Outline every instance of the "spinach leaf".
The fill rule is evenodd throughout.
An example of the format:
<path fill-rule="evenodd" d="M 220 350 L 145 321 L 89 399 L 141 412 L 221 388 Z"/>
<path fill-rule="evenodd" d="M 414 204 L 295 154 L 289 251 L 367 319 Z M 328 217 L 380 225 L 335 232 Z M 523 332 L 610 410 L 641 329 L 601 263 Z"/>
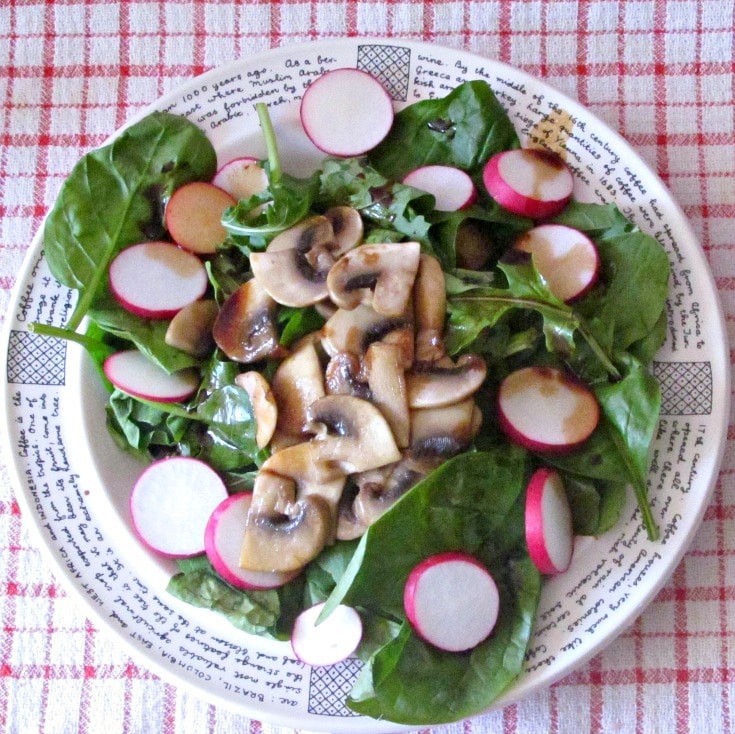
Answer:
<path fill-rule="evenodd" d="M 515 130 L 507 114 L 486 82 L 475 80 L 460 85 L 443 98 L 416 102 L 397 113 L 390 133 L 369 155 L 369 161 L 378 171 L 391 180 L 401 180 L 406 173 L 421 166 L 432 164 L 440 164 L 458 167 L 472 174 L 477 173 L 486 160 L 493 154 L 519 145 Z"/>
<path fill-rule="evenodd" d="M 72 331 L 76 328 L 106 281 L 108 264 L 123 247 L 145 240 L 158 239 L 164 237 L 163 208 L 174 189 L 190 181 L 211 179 L 216 169 L 216 154 L 211 144 L 200 129 L 184 118 L 163 112 L 155 112 L 128 128 L 111 143 L 88 153 L 77 163 L 63 185 L 44 226 L 44 249 L 52 273 L 64 285 L 80 291 L 80 297 L 66 327 Z"/>

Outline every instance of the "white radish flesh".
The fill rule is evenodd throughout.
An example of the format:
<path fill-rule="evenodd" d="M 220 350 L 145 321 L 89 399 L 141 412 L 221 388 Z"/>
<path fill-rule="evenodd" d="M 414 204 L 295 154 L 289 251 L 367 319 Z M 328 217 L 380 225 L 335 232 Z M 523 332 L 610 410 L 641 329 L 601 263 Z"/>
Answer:
<path fill-rule="evenodd" d="M 291 635 L 291 644 L 295 655 L 303 662 L 315 667 L 335 664 L 349 657 L 356 649 L 362 637 L 362 620 L 354 608 L 344 605 L 338 605 L 323 621 L 316 623 L 324 607 L 324 603 L 320 603 L 306 609 L 296 618 Z"/>
<path fill-rule="evenodd" d="M 500 606 L 499 592 L 493 577 L 483 565 L 473 557 L 463 552 L 446 552 L 429 557 L 413 568 L 408 577 L 404 591 L 404 607 L 407 617 L 419 636 L 436 647 L 449 652 L 462 652 L 475 647 L 490 635 L 496 624 Z"/>
<path fill-rule="evenodd" d="M 275 572 L 261 572 L 242 569 L 239 564 L 243 535 L 252 499 L 252 493 L 239 493 L 227 497 L 214 509 L 207 522 L 204 534 L 205 552 L 213 567 L 227 582 L 238 588 L 247 589 L 270 589 L 279 587 L 291 580 L 298 572 L 285 573 Z"/>
<path fill-rule="evenodd" d="M 246 199 L 265 190 L 268 185 L 268 178 L 266 172 L 255 158 L 247 157 L 241 157 L 229 161 L 220 168 L 211 183 L 225 191 L 235 199 Z"/>
<path fill-rule="evenodd" d="M 525 532 L 527 545 L 531 559 L 541 573 L 549 575 L 562 573 L 568 569 L 572 558 L 574 541 L 572 515 L 561 476 L 553 469 L 543 467 L 534 473 L 528 485 L 525 509 Z"/>
<path fill-rule="evenodd" d="M 500 383 L 497 401 L 500 426 L 512 440 L 532 450 L 562 453 L 575 449 L 589 437 L 596 427 L 599 419 L 599 405 L 590 388 L 560 370 L 546 367 L 532 366 L 519 369 L 511 373 Z"/>
<path fill-rule="evenodd" d="M 206 524 L 213 511 L 227 496 L 227 489 L 218 474 L 202 461 L 189 457 L 172 457 L 156 461 L 146 468 L 135 483 L 130 498 L 130 511 L 135 531 L 148 548 L 159 554 L 170 557 L 189 557 L 203 553 L 205 549 L 204 537 Z"/>
<path fill-rule="evenodd" d="M 193 182 L 180 187 L 173 193 L 166 206 L 165 213 L 165 225 L 172 239 L 181 247 L 192 252 L 203 255 L 214 254 L 218 245 L 222 243 L 228 234 L 221 223 L 222 214 L 228 208 L 236 204 L 236 199 L 221 188 L 209 182 Z"/>
<path fill-rule="evenodd" d="M 460 169 L 451 166 L 437 165 L 428 165 L 413 170 L 404 177 L 402 183 L 431 194 L 435 197 L 435 210 L 450 212 L 469 207 L 476 200 L 477 194 L 475 186 L 470 176 Z"/>
<path fill-rule="evenodd" d="M 134 245 L 123 250 L 112 260 L 109 269 L 109 283 L 112 294 L 125 309 L 143 318 L 160 319 L 171 318 L 183 308 L 202 297 L 206 290 L 208 282 L 206 271 L 200 259 L 195 255 L 167 242 L 152 241 Z"/>
<path fill-rule="evenodd" d="M 519 237 L 515 244 L 516 248 L 531 254 L 537 269 L 546 281 L 552 293 L 562 301 L 571 302 L 585 294 L 597 281 L 600 263 L 597 248 L 590 238 L 577 229 L 559 224 L 543 224 L 529 230 Z"/>
<path fill-rule="evenodd" d="M 103 371 L 108 380 L 118 389 L 130 395 L 152 401 L 165 403 L 182 401 L 191 396 L 197 389 L 199 381 L 195 370 L 183 370 L 173 373 L 168 373 L 160 367 L 152 362 L 142 353 L 135 349 L 113 353 L 103 362 Z"/>
<path fill-rule="evenodd" d="M 489 159 L 483 170 L 483 182 L 489 194 L 504 208 L 514 213 L 534 219 L 543 219 L 553 216 L 562 210 L 571 197 L 573 189 L 573 177 L 570 169 L 559 156 L 551 152 L 539 149 L 514 149 L 496 154 Z"/>
<path fill-rule="evenodd" d="M 314 145 L 325 154 L 341 157 L 355 156 L 367 152 L 383 140 L 390 130 L 394 117 L 392 100 L 379 81 L 366 72 L 349 68 L 341 68 L 327 72 L 310 84 L 304 93 L 300 107 L 301 120 L 304 131 Z"/>

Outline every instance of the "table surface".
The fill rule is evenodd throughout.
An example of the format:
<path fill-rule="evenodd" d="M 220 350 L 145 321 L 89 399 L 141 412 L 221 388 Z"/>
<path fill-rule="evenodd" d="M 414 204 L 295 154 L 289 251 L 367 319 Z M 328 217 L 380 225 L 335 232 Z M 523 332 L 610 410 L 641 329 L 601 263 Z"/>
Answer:
<path fill-rule="evenodd" d="M 157 2 L 2 0 L 0 8 L 0 314 L 4 314 L 25 253 L 61 183 L 76 160 L 144 106 L 193 75 L 270 47 L 336 36 L 386 36 L 419 39 L 468 50 L 518 66 L 578 100 L 624 136 L 638 150 L 669 187 L 690 220 L 710 264 L 723 305 L 731 344 L 735 327 L 735 83 L 734 43 L 735 5 L 731 0 L 631 0 L 487 1 L 358 0 L 326 2 Z M 517 704 L 470 721 L 429 730 L 434 734 L 454 732 L 735 732 L 735 579 L 730 575 L 735 548 L 733 477 L 735 470 L 735 425 L 731 417 L 722 472 L 695 540 L 664 588 L 633 625 L 602 653 L 555 685 Z M 9 733 L 136 732 L 174 734 L 228 732 L 291 732 L 214 707 L 165 682 L 131 660 L 91 622 L 58 584 L 25 525 L 4 464 L 0 470 L 0 731 Z"/>

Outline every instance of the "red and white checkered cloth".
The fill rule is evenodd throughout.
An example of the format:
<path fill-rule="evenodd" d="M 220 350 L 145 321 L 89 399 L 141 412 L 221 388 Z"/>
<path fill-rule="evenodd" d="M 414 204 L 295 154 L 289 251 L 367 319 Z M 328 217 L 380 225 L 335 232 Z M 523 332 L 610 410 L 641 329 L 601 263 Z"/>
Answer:
<path fill-rule="evenodd" d="M 735 344 L 735 3 L 731 0 L 406 0 L 262 1 L 242 3 L 227 1 L 0 0 L 0 311 L 3 315 L 26 249 L 65 176 L 83 153 L 101 142 L 135 112 L 191 76 L 256 51 L 290 43 L 339 36 L 391 36 L 420 39 L 473 51 L 520 67 L 581 101 L 638 149 L 668 185 L 690 219 L 709 260 L 723 303 L 731 342 Z M 695 541 L 667 585 L 638 620 L 602 654 L 554 686 L 515 705 L 463 724 L 432 729 L 431 733 L 663 732 L 735 732 L 735 424 L 731 418 L 722 474 Z M 59 586 L 27 533 L 5 467 L 0 475 L 0 731 L 10 734 L 137 733 L 290 732 L 221 710 L 171 686 L 134 663 L 89 622 Z"/>

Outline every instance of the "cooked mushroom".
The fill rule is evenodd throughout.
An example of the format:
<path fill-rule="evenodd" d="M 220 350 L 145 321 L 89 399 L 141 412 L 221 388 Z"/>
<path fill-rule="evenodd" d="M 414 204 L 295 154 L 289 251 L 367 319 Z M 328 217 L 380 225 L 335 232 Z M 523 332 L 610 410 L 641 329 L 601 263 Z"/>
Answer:
<path fill-rule="evenodd" d="M 256 422 L 256 443 L 259 448 L 263 448 L 268 445 L 276 428 L 278 413 L 277 403 L 270 387 L 265 377 L 257 371 L 249 371 L 235 376 L 235 383 L 246 391 L 251 402 Z"/>
<path fill-rule="evenodd" d="M 457 263 L 459 267 L 472 270 L 478 270 L 486 264 L 493 249 L 493 243 L 486 229 L 477 220 L 467 219 L 459 226 L 456 238 L 456 249 Z"/>
<path fill-rule="evenodd" d="M 321 331 L 323 348 L 330 357 L 341 352 L 349 352 L 362 357 L 372 342 L 382 341 L 398 345 L 401 349 L 403 366 L 408 367 L 413 361 L 413 351 L 414 335 L 410 309 L 400 317 L 390 318 L 380 315 L 369 306 L 361 305 L 352 310 L 340 309 L 326 322 Z"/>
<path fill-rule="evenodd" d="M 349 251 L 332 266 L 327 277 L 327 286 L 331 300 L 341 308 L 352 309 L 360 304 L 371 305 L 377 313 L 390 317 L 397 317 L 404 313 L 409 303 L 419 263 L 420 247 L 418 242 L 365 244 Z"/>
<path fill-rule="evenodd" d="M 365 399 L 370 399 L 370 389 L 361 372 L 361 364 L 357 355 L 349 352 L 339 352 L 330 359 L 325 369 L 325 386 L 327 394 L 336 394 L 351 395 Z"/>
<path fill-rule="evenodd" d="M 435 361 L 444 356 L 444 341 L 443 337 L 446 311 L 446 290 L 443 271 L 438 259 L 423 253 L 420 258 L 420 262 L 413 293 L 416 330 L 416 348 L 415 359 L 420 362 Z"/>
<path fill-rule="evenodd" d="M 250 264 L 253 274 L 275 301 L 285 306 L 300 307 L 312 305 L 328 296 L 327 275 L 335 260 L 334 251 L 336 247 L 332 225 L 325 216 L 315 215 L 276 236 L 265 251 L 250 254 Z"/>
<path fill-rule="evenodd" d="M 231 295 L 223 303 L 214 322 L 212 330 L 214 341 L 230 359 L 238 362 L 249 363 L 268 358 L 280 358 L 286 354 L 286 350 L 280 345 L 275 322 L 276 303 L 256 280 L 252 279 L 243 284 Z"/>
<path fill-rule="evenodd" d="M 324 215 L 331 223 L 335 242 L 337 246 L 335 256 L 342 255 L 360 244 L 363 237 L 364 227 L 362 217 L 357 209 L 347 206 L 335 206 L 327 210 Z"/>
<path fill-rule="evenodd" d="M 410 448 L 415 457 L 438 457 L 448 459 L 465 449 L 470 443 L 478 426 L 475 402 L 472 397 L 448 406 L 411 410 L 411 439 Z"/>
<path fill-rule="evenodd" d="M 204 357 L 210 353 L 214 345 L 214 340 L 212 334 L 212 328 L 218 312 L 218 307 L 216 301 L 209 299 L 205 299 L 192 302 L 179 311 L 170 322 L 165 335 L 165 343 L 195 357 Z"/>
<path fill-rule="evenodd" d="M 486 362 L 479 355 L 465 354 L 455 364 L 448 358 L 433 362 L 416 363 L 406 376 L 408 403 L 411 408 L 427 408 L 445 406 L 459 402 L 474 394 L 482 384 L 487 374 Z"/>
<path fill-rule="evenodd" d="M 290 443 L 302 441 L 307 437 L 307 408 L 316 400 L 325 395 L 324 378 L 320 360 L 314 340 L 303 340 L 295 350 L 279 364 L 271 381 L 271 389 L 278 407 L 278 418 L 275 435 L 273 440 L 278 448 Z"/>
<path fill-rule="evenodd" d="M 320 444 L 318 452 L 320 460 L 336 470 L 342 471 L 345 475 L 364 471 L 397 461 L 400 457 L 390 426 L 378 408 L 368 401 L 348 395 L 327 395 L 311 404 L 306 412 L 309 420 L 308 428 L 315 435 L 314 442 Z"/>
<path fill-rule="evenodd" d="M 397 445 L 401 448 L 408 446 L 410 430 L 409 405 L 405 373 L 401 349 L 398 345 L 375 341 L 367 350 L 364 360 L 364 368 L 372 402 L 381 410 L 391 428 Z"/>

